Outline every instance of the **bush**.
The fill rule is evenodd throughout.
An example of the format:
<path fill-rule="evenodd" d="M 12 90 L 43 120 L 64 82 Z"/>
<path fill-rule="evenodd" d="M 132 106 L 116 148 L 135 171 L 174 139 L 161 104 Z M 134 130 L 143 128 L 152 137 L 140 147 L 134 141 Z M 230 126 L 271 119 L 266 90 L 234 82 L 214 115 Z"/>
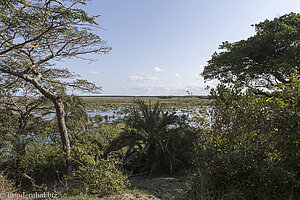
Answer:
<path fill-rule="evenodd" d="M 99 142 L 99 137 L 97 140 L 97 135 L 93 135 L 88 133 L 83 133 L 77 136 L 77 139 L 73 143 L 72 148 L 73 168 L 73 176 L 70 178 L 68 180 L 70 190 L 68 191 L 74 194 L 97 194 L 101 196 L 112 194 L 125 188 L 127 184 L 127 179 L 117 167 L 118 163 L 115 158 L 110 158 L 104 159 L 102 146 Z"/>
<path fill-rule="evenodd" d="M 61 146 L 56 143 L 45 143 L 41 143 L 31 144 L 27 147 L 26 153 L 20 163 L 23 172 L 27 174 L 31 177 L 35 179 L 37 185 L 54 182 L 59 180 L 63 175 L 65 171 L 66 167 L 66 155 L 61 150 Z"/>
<path fill-rule="evenodd" d="M 284 86 L 272 99 L 254 96 L 250 91 L 244 92 L 237 86 L 229 88 L 222 85 L 211 92 L 215 100 L 211 115 L 212 119 L 211 127 L 202 135 L 201 141 L 197 146 L 195 152 L 194 166 L 196 170 L 194 174 L 191 192 L 194 199 L 292 199 L 296 197 L 298 188 L 297 181 L 299 177 L 299 138 L 299 88 L 292 84 Z"/>
<path fill-rule="evenodd" d="M 52 184 L 59 181 L 62 177 L 64 173 L 64 169 L 66 168 L 65 156 L 61 150 L 61 146 L 55 143 L 36 142 L 30 144 L 26 147 L 24 155 L 17 160 L 12 159 L 4 163 L 2 167 L 5 167 L 5 173 L 17 183 L 17 185 L 21 186 L 21 189 L 31 189 L 33 186 L 33 189 L 39 189 L 36 187 L 46 184 Z"/>
<path fill-rule="evenodd" d="M 1 138 L 0 144 L 3 149 L 0 153 L 0 166 L 7 176 L 14 181 L 21 191 L 42 190 L 55 190 L 58 185 L 61 191 L 67 189 L 64 180 L 66 173 L 66 155 L 62 150 L 59 138 L 56 133 L 43 132 L 39 135 L 30 132 L 22 134 L 16 134 L 12 128 L 14 123 L 8 123 L 8 119 L 14 119 L 11 112 L 4 113 L 0 112 L 0 125 L 3 125 L 0 131 L 4 133 Z M 73 177 L 68 178 L 70 184 L 73 184 L 69 192 L 76 193 L 92 194 L 95 193 L 103 195 L 109 194 L 124 188 L 126 184 L 126 179 L 117 167 L 116 158 L 103 159 L 103 150 L 111 140 L 119 134 L 120 128 L 116 125 L 105 124 L 105 125 L 90 121 L 92 123 L 81 123 L 78 127 L 73 123 L 70 138 L 73 162 Z M 68 120 L 76 115 L 70 114 Z M 73 122 L 78 118 L 72 118 Z M 47 137 L 41 137 L 44 136 L 50 135 Z"/>

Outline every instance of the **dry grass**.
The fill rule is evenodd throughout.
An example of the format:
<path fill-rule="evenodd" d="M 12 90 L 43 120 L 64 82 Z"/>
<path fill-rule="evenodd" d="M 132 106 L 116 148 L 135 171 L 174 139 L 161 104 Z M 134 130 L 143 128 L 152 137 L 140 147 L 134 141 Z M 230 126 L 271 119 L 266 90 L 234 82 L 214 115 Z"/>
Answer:
<path fill-rule="evenodd" d="M 208 104 L 212 101 L 211 100 L 205 97 L 188 96 L 178 97 L 168 97 L 163 96 L 161 97 L 81 97 L 84 101 L 85 102 L 90 105 L 132 105 L 134 102 L 134 100 L 139 99 L 149 103 L 149 101 L 154 102 L 159 101 L 161 104 L 175 106 L 182 106 L 194 104 L 194 105 L 203 104 Z"/>

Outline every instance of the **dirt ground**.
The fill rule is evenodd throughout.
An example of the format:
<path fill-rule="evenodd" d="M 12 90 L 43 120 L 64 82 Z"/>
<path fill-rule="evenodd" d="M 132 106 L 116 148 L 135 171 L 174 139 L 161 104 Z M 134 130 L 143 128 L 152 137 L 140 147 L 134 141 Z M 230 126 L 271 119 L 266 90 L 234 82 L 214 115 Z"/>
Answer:
<path fill-rule="evenodd" d="M 109 200 L 120 200 L 118 199 L 125 200 L 166 200 L 173 199 L 178 196 L 182 193 L 187 190 L 187 187 L 184 181 L 176 178 L 170 177 L 162 177 L 152 178 L 150 179 L 146 177 L 132 177 L 129 179 L 130 181 L 132 191 L 136 191 L 137 192 L 129 193 L 123 193 L 114 197 L 109 197 Z"/>

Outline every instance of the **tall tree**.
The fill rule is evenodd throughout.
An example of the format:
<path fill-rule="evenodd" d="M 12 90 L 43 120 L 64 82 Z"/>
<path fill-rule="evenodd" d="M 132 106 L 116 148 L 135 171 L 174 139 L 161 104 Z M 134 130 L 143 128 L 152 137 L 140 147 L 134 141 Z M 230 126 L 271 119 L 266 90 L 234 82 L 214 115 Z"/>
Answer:
<path fill-rule="evenodd" d="M 55 67 L 58 62 L 66 58 L 77 58 L 84 55 L 94 53 L 102 54 L 107 53 L 110 49 L 102 39 L 94 32 L 94 28 L 98 26 L 95 20 L 99 16 L 90 16 L 83 10 L 79 7 L 86 4 L 87 0 L 0 0 L 0 7 L 0 77 L 1 89 L 12 88 L 18 87 L 23 82 L 29 83 L 34 89 L 47 98 L 54 104 L 56 112 L 58 125 L 64 150 L 68 153 L 68 173 L 71 173 L 70 154 L 70 145 L 65 121 L 64 106 L 60 95 L 61 91 L 70 88 L 87 92 L 96 92 L 100 90 L 96 85 L 85 80 L 78 79 L 77 75 L 72 73 L 67 69 Z"/>
<path fill-rule="evenodd" d="M 246 86 L 257 89 L 262 88 L 267 88 L 275 84 L 280 83 L 286 84 L 290 82 L 289 76 L 299 68 L 300 64 L 300 14 L 294 13 L 290 13 L 274 19 L 272 21 L 268 20 L 254 25 L 256 31 L 255 35 L 245 40 L 241 40 L 233 43 L 227 41 L 220 45 L 221 52 L 219 53 L 215 52 L 205 68 L 202 74 L 206 80 L 214 79 L 216 78 L 225 83 L 238 82 Z"/>

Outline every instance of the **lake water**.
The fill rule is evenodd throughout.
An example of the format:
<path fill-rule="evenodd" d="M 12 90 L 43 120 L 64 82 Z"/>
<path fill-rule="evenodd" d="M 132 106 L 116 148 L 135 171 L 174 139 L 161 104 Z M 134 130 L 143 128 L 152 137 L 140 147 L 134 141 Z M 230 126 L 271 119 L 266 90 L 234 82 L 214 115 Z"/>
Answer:
<path fill-rule="evenodd" d="M 130 107 L 125 106 L 121 106 L 107 107 L 102 106 L 96 108 L 92 110 L 88 110 L 87 112 L 88 116 L 93 117 L 98 116 L 102 117 L 104 123 L 105 122 L 111 122 L 123 120 L 125 117 L 129 115 L 132 108 Z M 169 112 L 174 112 L 178 115 L 188 115 L 188 119 L 190 124 L 194 124 L 193 121 L 195 115 L 200 115 L 198 114 L 200 110 L 204 108 L 194 107 L 176 107 L 172 106 L 165 109 L 165 110 Z M 44 119 L 51 120 L 55 117 L 55 113 L 54 112 L 43 116 Z M 210 107 L 205 107 L 205 109 L 210 110 Z M 209 121 L 211 120 L 206 117 Z"/>

